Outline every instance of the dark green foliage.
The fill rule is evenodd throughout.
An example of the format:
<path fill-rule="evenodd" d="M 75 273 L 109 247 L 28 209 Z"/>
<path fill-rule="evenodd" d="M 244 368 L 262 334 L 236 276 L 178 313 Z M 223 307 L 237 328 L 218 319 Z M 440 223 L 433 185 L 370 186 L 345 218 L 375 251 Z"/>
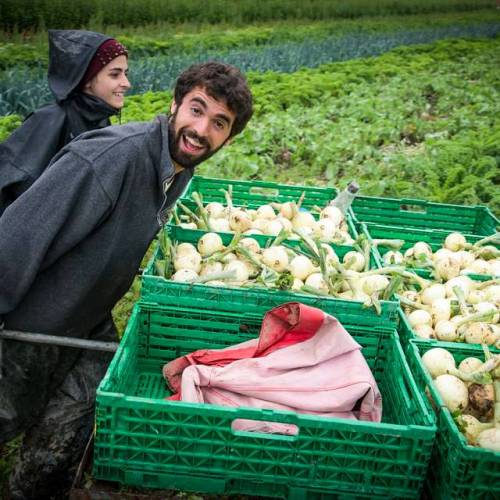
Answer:
<path fill-rule="evenodd" d="M 114 25 L 121 26 L 136 26 L 164 21 L 174 24 L 191 23 L 207 24 L 228 23 L 244 25 L 249 23 L 295 19 L 314 20 L 382 15 L 401 15 L 456 11 L 469 11 L 481 8 L 494 8 L 490 0 L 421 0 L 417 2 L 413 0 L 352 0 L 348 2 L 340 0 L 209 0 L 93 0 L 73 0 L 69 2 L 65 0 L 3 0 L 0 6 L 0 29 L 8 31 L 22 31 L 49 28 L 75 28 L 98 22 L 104 26 Z"/>

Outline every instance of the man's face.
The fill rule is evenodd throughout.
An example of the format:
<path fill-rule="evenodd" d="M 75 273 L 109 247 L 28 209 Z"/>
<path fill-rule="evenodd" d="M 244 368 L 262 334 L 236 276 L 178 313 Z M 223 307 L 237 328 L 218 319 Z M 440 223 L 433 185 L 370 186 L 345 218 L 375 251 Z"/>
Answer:
<path fill-rule="evenodd" d="M 186 168 L 193 167 L 208 159 L 214 154 L 228 141 L 233 123 L 236 115 L 228 108 L 224 102 L 217 100 L 210 96 L 200 87 L 196 87 L 185 95 L 180 105 L 173 102 L 171 108 L 171 115 L 169 125 L 169 146 L 172 159 L 181 166 Z"/>

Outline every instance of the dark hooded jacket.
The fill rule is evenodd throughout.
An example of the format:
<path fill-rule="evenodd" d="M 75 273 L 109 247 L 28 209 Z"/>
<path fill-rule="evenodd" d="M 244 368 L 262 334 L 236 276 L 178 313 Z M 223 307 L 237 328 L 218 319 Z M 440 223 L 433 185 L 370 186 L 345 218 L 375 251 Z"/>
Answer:
<path fill-rule="evenodd" d="M 55 103 L 47 105 L 30 114 L 19 128 L 13 132 L 7 140 L 0 145 L 0 214 L 41 175 L 54 155 L 65 145 L 81 133 L 110 125 L 109 117 L 119 111 L 96 97 L 80 92 L 78 88 L 88 66 L 99 46 L 110 37 L 98 33 L 78 30 L 49 30 L 49 61 L 48 78 L 49 86 L 56 99 Z"/>
<path fill-rule="evenodd" d="M 6 209 L 0 221 L 0 314 L 5 319 L 5 328 L 84 338 L 109 315 L 114 305 L 130 287 L 137 269 L 152 240 L 166 219 L 166 213 L 182 193 L 192 175 L 191 169 L 176 174 L 168 151 L 168 117 L 159 117 L 152 122 L 113 126 L 83 134 L 62 149 L 39 179 L 22 195 Z M 35 405 L 58 384 L 65 373 L 61 366 L 73 363 L 77 350 L 62 355 L 52 347 L 35 346 L 22 342 L 4 341 L 4 377 L 0 381 L 0 437 L 14 434 L 16 405 Z M 172 182 L 166 193 L 165 187 Z"/>

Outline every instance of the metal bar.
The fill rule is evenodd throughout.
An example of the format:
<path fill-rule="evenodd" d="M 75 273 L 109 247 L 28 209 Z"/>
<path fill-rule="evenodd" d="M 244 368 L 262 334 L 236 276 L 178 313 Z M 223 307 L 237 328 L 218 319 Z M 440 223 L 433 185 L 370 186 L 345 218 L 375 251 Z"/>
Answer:
<path fill-rule="evenodd" d="M 114 352 L 117 350 L 119 343 L 115 342 L 108 342 L 58 336 L 10 330 L 0 330 L 0 339 L 6 339 L 44 344 L 59 345 L 59 346 L 79 348 L 101 351 Z"/>

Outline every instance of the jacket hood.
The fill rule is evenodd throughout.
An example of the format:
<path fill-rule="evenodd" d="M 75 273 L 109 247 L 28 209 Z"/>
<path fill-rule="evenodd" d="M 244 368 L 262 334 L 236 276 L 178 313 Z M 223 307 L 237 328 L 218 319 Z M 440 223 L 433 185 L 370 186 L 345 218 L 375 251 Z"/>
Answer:
<path fill-rule="evenodd" d="M 67 98 L 77 87 L 84 75 L 89 64 L 100 45 L 107 40 L 113 38 L 102 34 L 94 32 L 79 30 L 49 30 L 49 59 L 48 78 L 49 86 L 57 101 L 59 102 Z"/>

